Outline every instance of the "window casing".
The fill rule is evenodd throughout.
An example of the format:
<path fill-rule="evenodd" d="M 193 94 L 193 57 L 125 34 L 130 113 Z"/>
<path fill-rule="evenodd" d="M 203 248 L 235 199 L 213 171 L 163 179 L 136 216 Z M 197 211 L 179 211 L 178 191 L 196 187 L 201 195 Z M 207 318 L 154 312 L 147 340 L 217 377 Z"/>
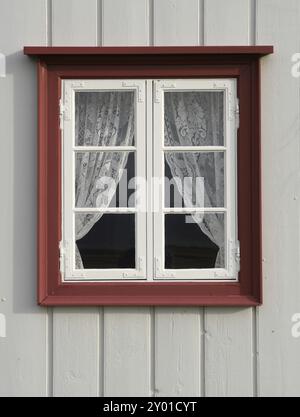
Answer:
<path fill-rule="evenodd" d="M 62 190 L 62 240 L 60 244 L 61 272 L 64 280 L 190 280 L 237 280 L 239 269 L 236 208 L 236 134 L 238 126 L 238 103 L 235 79 L 111 80 L 71 80 L 63 80 L 61 104 L 62 158 L 63 185 Z M 132 268 L 116 267 L 97 268 L 75 263 L 80 255 L 76 239 L 86 235 L 98 221 L 107 220 L 107 215 L 111 215 L 112 227 L 117 214 L 121 222 L 127 216 L 135 216 L 131 226 L 134 230 L 135 244 L 134 264 Z M 170 233 L 180 246 L 180 229 L 191 228 L 196 238 L 200 233 L 215 243 L 218 251 L 215 266 L 196 268 L 189 260 L 189 253 L 182 257 L 184 266 L 173 268 L 167 265 L 167 243 Z M 102 174 L 107 171 L 107 180 L 113 169 L 113 158 L 125 161 L 129 152 L 133 155 L 137 187 L 135 191 L 137 200 L 133 206 L 117 207 L 111 204 L 103 204 L 103 198 L 110 199 L 114 192 L 104 198 L 96 183 L 103 182 Z M 167 190 L 165 178 L 165 167 L 169 164 L 173 172 L 179 171 L 185 178 L 176 177 L 184 197 L 178 207 L 168 207 L 165 201 Z M 180 263 L 175 258 L 182 258 L 180 251 L 195 252 L 195 256 L 201 256 L 201 249 L 188 246 L 173 249 L 173 264 Z M 129 145 L 130 126 L 121 129 L 119 123 L 130 118 L 135 129 Z M 196 192 L 196 201 L 189 195 L 188 180 L 192 183 L 192 191 Z M 180 218 L 178 232 L 171 230 L 176 218 Z M 116 104 L 118 96 L 125 97 L 124 104 Z M 111 236 L 98 234 L 98 239 L 103 241 Z M 132 103 L 125 99 L 129 92 L 133 95 Z M 114 171 L 126 168 L 121 161 Z M 132 104 L 134 114 L 130 116 L 126 113 Z M 211 182 L 217 187 L 212 191 L 208 191 Z M 93 176 L 89 171 L 95 171 L 98 167 L 99 173 Z M 165 133 L 169 122 L 169 136 Z M 91 201 L 93 192 L 98 197 Z M 100 105 L 103 96 L 107 102 Z M 83 224 L 90 218 L 90 225 Z M 114 132 L 109 139 L 110 129 Z M 209 178 L 213 171 L 215 178 Z M 94 124 L 89 120 L 94 116 Z M 210 167 L 205 173 L 205 165 Z M 109 180 L 105 186 L 110 187 Z M 92 188 L 90 193 L 85 190 Z M 204 246 L 203 251 L 209 250 Z M 81 135 L 79 144 L 79 130 Z M 84 114 L 78 115 L 81 110 Z"/>
<path fill-rule="evenodd" d="M 24 47 L 24 54 L 38 58 L 38 246 L 38 302 L 42 305 L 154 305 L 250 306 L 262 304 L 262 296 L 260 158 L 260 58 L 273 52 L 272 46 L 217 47 L 133 47 L 125 48 L 107 47 Z M 227 189 L 223 209 L 228 210 L 227 194 L 232 196 L 235 187 L 236 226 L 233 236 L 240 244 L 240 267 L 237 276 L 226 279 L 204 278 L 198 275 L 194 280 L 191 276 L 154 278 L 157 266 L 160 272 L 163 264 L 148 262 L 155 259 L 153 239 L 149 239 L 149 224 L 153 223 L 153 233 L 155 229 L 150 201 L 153 190 L 148 180 L 146 224 L 147 229 L 146 250 L 147 260 L 145 268 L 147 276 L 154 279 L 127 278 L 97 279 L 68 277 L 60 255 L 64 255 L 68 250 L 64 242 L 63 229 L 64 203 L 61 198 L 64 194 L 63 165 L 64 155 L 62 131 L 60 127 L 60 120 L 69 116 L 64 112 L 72 107 L 64 100 L 63 83 L 72 80 L 80 85 L 83 80 L 116 81 L 131 83 L 129 91 L 135 91 L 134 83 L 146 80 L 145 91 L 146 114 L 145 119 L 145 137 L 153 137 L 157 125 L 146 122 L 153 119 L 155 111 L 162 103 L 152 103 L 156 96 L 152 82 L 162 80 L 165 84 L 163 96 L 173 92 L 172 81 L 178 81 L 233 80 L 239 101 L 239 128 L 236 132 L 235 155 L 236 183 L 230 182 L 231 176 L 226 174 L 226 182 L 230 183 L 231 191 Z M 147 155 L 162 147 L 162 142 L 155 142 L 155 150 L 148 139 L 145 144 Z M 159 162 L 152 156 L 153 165 L 146 162 L 145 167 L 147 179 L 153 175 L 152 167 Z M 181 269 L 181 264 L 177 262 L 174 268 L 172 263 L 178 256 L 172 257 L 169 252 L 165 265 L 172 265 L 172 269 Z M 167 218 L 166 229 L 173 231 L 175 226 L 170 213 Z M 169 173 L 174 170 L 173 158 L 168 155 Z M 174 241 L 168 239 L 168 247 L 174 255 Z M 233 250 L 234 258 L 239 259 L 238 244 Z M 186 154 L 176 159 L 191 160 Z M 232 150 L 225 149 L 226 160 Z M 185 230 L 181 228 L 180 237 L 186 235 Z M 199 167 L 202 162 L 198 155 Z M 162 195 L 156 193 L 163 202 Z M 236 104 L 232 101 L 232 110 Z M 230 117 L 234 117 L 231 110 Z"/>

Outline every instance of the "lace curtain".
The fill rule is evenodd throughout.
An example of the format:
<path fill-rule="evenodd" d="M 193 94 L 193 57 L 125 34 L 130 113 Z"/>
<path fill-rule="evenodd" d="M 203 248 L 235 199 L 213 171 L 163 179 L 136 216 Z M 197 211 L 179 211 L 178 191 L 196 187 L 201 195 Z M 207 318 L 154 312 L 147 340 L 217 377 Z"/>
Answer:
<path fill-rule="evenodd" d="M 75 137 L 77 146 L 129 146 L 134 144 L 134 98 L 132 92 L 82 92 L 76 94 L 76 106 Z M 165 145 L 182 146 L 203 145 L 223 145 L 223 94 L 216 92 L 177 92 L 165 94 Z M 182 184 L 186 184 L 183 179 L 189 177 L 194 181 L 188 183 L 192 188 L 183 192 L 182 196 L 185 207 L 202 206 L 204 201 L 206 207 L 224 207 L 224 156 L 222 152 L 207 153 L 199 152 L 179 152 L 171 151 L 165 153 L 167 162 L 174 178 L 178 178 Z M 106 208 L 110 205 L 128 158 L 128 152 L 109 151 L 89 152 L 77 152 L 76 159 L 76 181 L 75 185 L 76 207 L 97 207 Z M 219 213 L 207 213 L 203 215 L 197 214 L 192 215 L 193 219 L 201 229 L 219 248 L 215 266 L 224 268 L 224 222 L 223 215 Z M 75 221 L 76 235 L 77 241 L 86 235 L 104 213 L 77 213 Z M 204 177 L 205 184 L 204 195 L 195 193 L 196 178 Z M 76 256 L 76 268 L 83 268 L 82 260 L 76 244 L 75 250 Z M 195 201 L 194 195 L 199 196 Z"/>
<path fill-rule="evenodd" d="M 223 94 L 219 92 L 171 92 L 165 94 L 165 146 L 176 146 L 216 146 L 223 145 Z M 223 152 L 206 153 L 202 152 L 185 152 L 171 151 L 166 153 L 165 157 L 174 179 L 179 179 L 175 183 L 184 184 L 184 187 L 178 187 L 178 191 L 182 195 L 184 207 L 203 207 L 203 201 L 206 207 L 224 207 L 224 157 Z M 219 247 L 215 267 L 224 267 L 224 216 L 219 213 L 209 213 L 201 214 L 192 214 L 193 219 L 204 233 Z M 204 191 L 196 192 L 195 188 L 197 184 L 196 178 L 204 177 Z M 188 176 L 192 181 L 184 181 Z"/>
<path fill-rule="evenodd" d="M 128 146 L 133 145 L 134 137 L 134 107 L 133 92 L 92 92 L 86 93 L 82 92 L 76 94 L 75 137 L 77 146 Z M 76 159 L 76 170 L 75 191 L 76 207 L 91 207 L 107 208 L 110 204 L 127 162 L 129 152 L 119 152 L 115 151 L 101 152 L 77 152 Z M 88 233 L 97 221 L 102 217 L 103 213 L 77 213 L 75 220 L 76 240 L 80 239 Z M 77 244 L 75 250 L 75 260 L 76 268 L 84 268 Z"/>

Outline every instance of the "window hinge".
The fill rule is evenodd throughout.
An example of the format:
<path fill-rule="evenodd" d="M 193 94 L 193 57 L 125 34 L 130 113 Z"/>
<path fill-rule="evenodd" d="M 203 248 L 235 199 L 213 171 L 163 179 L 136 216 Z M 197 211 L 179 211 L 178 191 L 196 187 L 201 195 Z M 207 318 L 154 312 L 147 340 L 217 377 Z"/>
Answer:
<path fill-rule="evenodd" d="M 237 97 L 236 102 L 235 112 L 236 124 L 236 128 L 239 129 L 240 121 L 240 111 L 239 100 Z"/>
<path fill-rule="evenodd" d="M 137 268 L 139 272 L 142 272 L 143 268 L 143 259 L 142 257 L 138 257 L 137 264 Z"/>
<path fill-rule="evenodd" d="M 176 88 L 176 83 L 171 81 L 172 82 L 157 80 L 155 80 L 154 83 L 154 102 L 156 103 L 160 103 L 161 97 L 161 93 L 165 88 L 166 90 Z"/>
<path fill-rule="evenodd" d="M 237 240 L 229 240 L 229 247 L 228 245 L 229 251 L 229 273 L 232 274 L 238 273 L 240 270 L 240 242 Z"/>
<path fill-rule="evenodd" d="M 144 269 L 143 271 L 144 264 L 144 260 L 142 257 L 138 257 L 137 260 L 137 269 L 136 267 L 137 272 L 133 273 L 123 273 L 123 277 L 131 279 L 130 278 L 134 279 L 139 278 L 144 278 Z"/>
<path fill-rule="evenodd" d="M 236 265 L 236 269 L 238 273 L 240 270 L 240 243 L 241 242 L 237 241 L 236 242 L 235 248 L 234 255 Z"/>
<path fill-rule="evenodd" d="M 163 272 L 162 267 L 162 263 L 160 258 L 156 257 L 154 259 L 154 265 L 155 277 L 158 278 L 175 278 L 175 274 L 173 273 L 171 273 Z"/>
<path fill-rule="evenodd" d="M 60 99 L 59 102 L 59 121 L 60 129 L 63 130 L 63 122 L 65 111 L 65 106 L 62 99 Z"/>
<path fill-rule="evenodd" d="M 60 241 L 59 244 L 59 256 L 60 272 L 62 276 L 63 277 L 64 277 L 65 271 L 65 249 L 64 245 L 62 241 Z"/>
<path fill-rule="evenodd" d="M 123 81 L 122 84 L 123 87 L 133 87 L 137 89 L 137 96 L 138 102 L 144 102 L 144 89 L 140 83 L 129 82 Z"/>

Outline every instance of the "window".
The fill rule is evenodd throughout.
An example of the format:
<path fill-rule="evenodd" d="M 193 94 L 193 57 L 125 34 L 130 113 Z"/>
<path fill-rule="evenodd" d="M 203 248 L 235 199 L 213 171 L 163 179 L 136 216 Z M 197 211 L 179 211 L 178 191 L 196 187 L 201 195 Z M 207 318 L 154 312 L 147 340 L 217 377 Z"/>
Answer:
<path fill-rule="evenodd" d="M 177 280 L 232 280 L 237 279 L 238 261 L 236 254 L 238 247 L 236 228 L 236 135 L 238 119 L 236 88 L 236 80 L 232 79 L 168 80 L 64 80 L 61 107 L 61 122 L 63 149 L 62 167 L 63 173 L 62 210 L 63 216 L 61 249 L 61 270 L 64 280 Z M 145 269 L 149 263 L 152 270 L 150 274 Z"/>
<path fill-rule="evenodd" d="M 120 48 L 25 48 L 25 53 L 39 57 L 39 303 L 45 305 L 71 304 L 76 305 L 106 304 L 257 305 L 261 302 L 260 176 L 259 143 L 259 57 L 272 51 L 272 47 Z"/>
<path fill-rule="evenodd" d="M 61 271 L 65 280 L 75 279 L 101 280 L 146 279 L 146 269 L 147 255 L 146 250 L 147 228 L 146 220 L 147 216 L 146 207 L 138 208 L 133 183 L 140 179 L 146 181 L 146 129 L 145 82 L 125 80 L 64 80 L 63 84 L 64 100 L 61 121 L 63 149 L 62 167 L 63 171 L 63 217 L 61 251 Z M 67 116 L 65 101 L 68 104 Z"/>
<path fill-rule="evenodd" d="M 236 135 L 238 124 L 238 105 L 235 79 L 214 79 L 165 80 L 154 81 L 153 130 L 154 151 L 153 156 L 153 177 L 158 180 L 164 178 L 162 190 L 154 190 L 153 200 L 157 199 L 157 207 L 154 207 L 154 258 L 155 268 L 154 275 L 156 279 L 223 280 L 237 280 L 238 260 L 235 253 L 238 249 L 236 226 Z M 173 201 L 170 201 L 170 186 L 173 183 L 175 189 Z"/>

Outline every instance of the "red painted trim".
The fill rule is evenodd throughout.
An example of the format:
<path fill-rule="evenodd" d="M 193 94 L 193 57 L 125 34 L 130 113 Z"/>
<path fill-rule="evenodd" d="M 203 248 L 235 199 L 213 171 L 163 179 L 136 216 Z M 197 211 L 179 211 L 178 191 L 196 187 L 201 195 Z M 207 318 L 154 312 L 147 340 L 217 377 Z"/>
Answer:
<path fill-rule="evenodd" d="M 255 67 L 253 72 L 254 80 L 254 84 L 257 88 L 252 89 L 252 102 L 256 103 L 256 107 L 253 109 L 252 116 L 252 125 L 254 129 L 253 137 L 258 138 L 252 148 L 252 172 L 256 172 L 257 176 L 252 177 L 253 181 L 253 194 L 257 196 L 257 201 L 253 201 L 252 210 L 252 224 L 256 222 L 258 223 L 258 227 L 253 229 L 253 239 L 258 243 L 253 247 L 256 252 L 255 256 L 259 260 L 254 265 L 254 273 L 262 278 L 259 280 L 254 280 L 253 284 L 254 286 L 253 291 L 257 299 L 262 303 L 263 294 L 262 275 L 262 227 L 261 208 L 262 204 L 261 185 L 261 140 L 260 142 L 261 134 L 261 88 L 260 65 L 258 60 L 251 65 Z"/>
<path fill-rule="evenodd" d="M 38 75 L 39 92 L 38 105 L 39 116 L 38 129 L 38 171 L 39 175 L 38 192 L 38 272 L 39 279 L 38 302 L 42 305 L 185 305 L 254 306 L 262 303 L 261 230 L 260 148 L 260 93 L 259 54 L 271 52 L 272 47 L 226 47 L 225 51 L 221 47 L 156 48 L 92 48 L 96 56 L 91 56 L 89 48 L 67 48 L 71 55 L 58 55 L 57 48 L 26 48 L 24 52 L 37 55 L 39 50 Z M 240 128 L 238 134 L 238 206 L 239 238 L 241 245 L 241 269 L 238 283 L 198 282 L 76 282 L 62 283 L 59 269 L 59 253 L 58 246 L 61 236 L 61 155 L 58 105 L 62 78 L 137 78 L 163 78 L 232 77 L 237 79 L 240 102 Z M 215 52 L 222 49 L 225 54 L 220 55 Z M 48 55 L 44 55 L 47 49 Z"/>
<path fill-rule="evenodd" d="M 34 56 L 61 55 L 157 55 L 168 55 L 173 54 L 177 55 L 198 54 L 210 55 L 215 54 L 243 54 L 247 55 L 249 54 L 262 56 L 273 53 L 273 46 L 265 45 L 260 46 L 180 46 L 144 47 L 66 47 L 62 46 L 58 47 L 50 47 L 28 46 L 24 46 L 24 54 Z"/>
<path fill-rule="evenodd" d="M 255 298 L 244 296 L 231 297 L 226 295 L 221 298 L 216 296 L 204 297 L 191 296 L 189 297 L 161 297 L 157 294 L 155 297 L 132 296 L 122 297 L 117 295 L 110 298 L 108 298 L 93 296 L 88 297 L 84 296 L 73 296 L 68 295 L 66 296 L 49 296 L 42 300 L 39 304 L 45 306 L 93 306 L 102 305 L 107 306 L 111 305 L 126 306 L 143 306 L 147 305 L 149 306 L 153 305 L 168 306 L 207 306 L 252 307 L 260 305 Z"/>
<path fill-rule="evenodd" d="M 42 226 L 47 224 L 48 189 L 47 186 L 47 141 L 43 139 L 47 137 L 47 68 L 43 63 L 38 62 L 38 133 L 38 213 L 38 222 L 37 239 L 38 245 L 37 249 L 38 271 L 38 296 L 39 300 L 45 298 L 47 295 L 47 279 L 41 279 L 41 277 L 47 277 L 47 262 L 48 258 L 47 235 L 47 228 Z"/>

